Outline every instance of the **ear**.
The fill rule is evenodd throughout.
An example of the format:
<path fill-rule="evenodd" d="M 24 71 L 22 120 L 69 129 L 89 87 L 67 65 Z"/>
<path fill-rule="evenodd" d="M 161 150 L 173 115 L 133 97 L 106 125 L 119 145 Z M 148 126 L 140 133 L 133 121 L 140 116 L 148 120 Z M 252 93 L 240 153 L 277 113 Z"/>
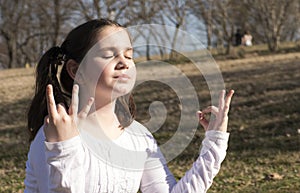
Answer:
<path fill-rule="evenodd" d="M 72 79 L 75 79 L 76 73 L 79 67 L 79 65 L 75 60 L 71 59 L 67 61 L 66 65 L 66 69 L 68 73 Z"/>

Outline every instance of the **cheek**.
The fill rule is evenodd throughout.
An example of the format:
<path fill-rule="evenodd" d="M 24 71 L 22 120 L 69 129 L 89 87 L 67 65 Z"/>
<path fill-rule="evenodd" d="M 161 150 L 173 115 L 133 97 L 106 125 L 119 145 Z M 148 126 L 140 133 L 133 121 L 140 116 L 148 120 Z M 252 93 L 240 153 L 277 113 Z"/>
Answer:
<path fill-rule="evenodd" d="M 133 62 L 133 65 L 130 69 L 129 67 L 128 73 L 132 78 L 133 85 L 134 84 L 135 84 L 137 73 L 135 64 Z"/>
<path fill-rule="evenodd" d="M 94 58 L 94 59 L 90 61 L 87 76 L 93 77 L 93 79 L 100 80 L 98 79 L 103 79 L 103 80 L 111 74 L 113 70 L 111 66 L 107 60 L 104 60 L 100 58 Z"/>
<path fill-rule="evenodd" d="M 102 70 L 101 68 L 101 74 L 98 75 L 100 75 L 98 81 L 99 79 L 98 83 L 102 83 L 101 82 L 105 83 L 109 83 L 113 81 L 112 76 L 111 77 L 112 72 L 109 68 L 106 68 Z"/>
<path fill-rule="evenodd" d="M 102 65 L 101 68 L 99 68 L 101 74 L 98 75 L 100 75 L 98 80 L 98 84 L 108 87 L 113 87 L 113 85 L 114 85 L 116 81 L 113 77 L 115 72 L 114 67 L 116 66 L 112 63 L 106 65 L 105 64 L 104 69 Z"/>
<path fill-rule="evenodd" d="M 105 62 L 100 59 L 96 58 L 90 58 L 86 60 L 83 65 L 85 66 L 84 73 L 87 78 L 88 79 L 96 81 L 100 78 L 101 74 L 103 74 L 105 69 Z"/>

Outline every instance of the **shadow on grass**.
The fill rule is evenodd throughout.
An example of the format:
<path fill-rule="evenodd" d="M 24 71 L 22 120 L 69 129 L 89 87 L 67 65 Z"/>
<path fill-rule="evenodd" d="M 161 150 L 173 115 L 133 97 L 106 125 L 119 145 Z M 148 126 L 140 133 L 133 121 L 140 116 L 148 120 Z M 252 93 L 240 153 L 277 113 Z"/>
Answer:
<path fill-rule="evenodd" d="M 1 114 L 0 141 L 1 150 L 0 148 L 0 176 L 1 180 L 0 185 L 0 192 L 17 192 L 23 190 L 23 181 L 25 177 L 25 165 L 27 158 L 27 154 L 29 146 L 28 137 L 26 129 L 26 112 L 29 100 L 30 99 L 23 99 L 9 103 L 0 103 Z"/>
<path fill-rule="evenodd" d="M 239 152 L 251 150 L 259 150 L 266 151 L 270 150 L 287 151 L 300 151 L 300 135 L 298 129 L 300 129 L 300 116 L 298 112 L 300 108 L 300 67 L 297 61 L 288 61 L 284 63 L 280 62 L 273 62 L 261 64 L 259 63 L 255 64 L 249 69 L 238 68 L 223 72 L 223 76 L 228 89 L 232 89 L 236 90 L 232 103 L 230 114 L 229 129 L 231 133 L 231 138 L 229 147 L 229 151 L 234 151 Z M 175 94 L 160 86 L 153 84 L 148 84 L 145 88 L 141 88 L 134 96 L 138 98 L 137 107 L 142 106 L 142 117 L 147 117 L 149 103 L 153 100 L 171 100 Z M 176 130 L 180 116 L 177 109 L 169 109 L 168 111 L 170 118 L 170 124 L 166 130 L 166 124 L 155 135 L 159 143 L 163 143 L 172 137 Z M 201 98 L 202 106 L 207 106 L 210 102 L 209 92 L 204 80 L 198 76 L 188 76 L 195 87 L 198 93 Z M 197 149 L 200 147 L 192 145 L 191 149 Z M 172 104 L 174 103 L 178 105 L 179 101 L 173 100 Z M 196 140 L 203 135 L 195 136 Z M 150 90 L 153 91 L 152 95 Z"/>
<path fill-rule="evenodd" d="M 227 87 L 236 91 L 232 104 L 230 113 L 229 128 L 231 135 L 229 145 L 228 154 L 221 171 L 210 192 L 270 192 L 280 186 L 289 186 L 290 192 L 297 189 L 290 186 L 290 182 L 299 182 L 294 187 L 300 186 L 299 181 L 294 180 L 299 177 L 299 161 L 300 135 L 298 129 L 300 129 L 300 68 L 298 60 L 282 62 L 257 63 L 245 69 L 241 66 L 222 72 Z M 0 130 L 0 142 L 1 148 L 0 153 L 0 192 L 16 192 L 23 187 L 23 180 L 25 176 L 25 165 L 28 148 L 28 137 L 26 129 L 26 112 L 30 99 L 24 99 L 12 102 L 0 104 L 1 121 Z M 134 94 L 138 109 L 137 120 L 149 120 L 148 109 L 151 101 L 159 100 L 165 104 L 169 116 L 162 128 L 154 134 L 158 142 L 162 144 L 173 136 L 176 131 L 180 117 L 180 103 L 175 93 L 167 87 L 153 82 L 138 88 Z M 203 128 L 199 127 L 191 143 L 176 159 L 169 163 L 170 169 L 177 178 L 181 178 L 191 165 L 193 160 L 197 158 L 204 134 Z M 207 85 L 202 77 L 192 75 L 188 77 L 196 88 L 201 108 L 210 105 L 210 97 Z M 273 172 L 282 172 L 286 177 L 281 182 L 264 180 L 264 173 Z"/>
<path fill-rule="evenodd" d="M 256 64 L 254 69 L 245 71 L 241 69 L 236 71 L 228 72 L 223 73 L 224 79 L 229 81 L 229 85 L 237 91 L 233 100 L 232 108 L 230 114 L 230 125 L 232 128 L 232 132 L 230 146 L 230 151 L 241 151 L 247 149 L 251 149 L 255 150 L 260 149 L 275 149 L 283 151 L 300 151 L 300 134 L 298 130 L 300 127 L 300 117 L 299 113 L 300 105 L 300 67 L 296 60 L 291 62 L 280 63 Z"/>

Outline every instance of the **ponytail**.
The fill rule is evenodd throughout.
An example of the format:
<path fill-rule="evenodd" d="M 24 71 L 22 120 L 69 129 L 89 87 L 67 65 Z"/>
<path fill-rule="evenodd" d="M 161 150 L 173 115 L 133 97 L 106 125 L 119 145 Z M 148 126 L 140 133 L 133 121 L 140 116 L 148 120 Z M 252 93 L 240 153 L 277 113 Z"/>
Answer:
<path fill-rule="evenodd" d="M 67 60 L 66 56 L 60 47 L 52 47 L 43 55 L 38 64 L 36 70 L 35 94 L 29 108 L 28 115 L 28 121 L 27 126 L 29 131 L 30 137 L 29 141 L 32 141 L 37 133 L 39 129 L 43 124 L 45 116 L 48 114 L 47 107 L 46 92 L 46 88 L 49 83 L 53 86 L 54 98 L 57 104 L 62 103 L 67 107 L 67 96 L 62 92 L 57 76 L 58 66 L 64 64 Z"/>

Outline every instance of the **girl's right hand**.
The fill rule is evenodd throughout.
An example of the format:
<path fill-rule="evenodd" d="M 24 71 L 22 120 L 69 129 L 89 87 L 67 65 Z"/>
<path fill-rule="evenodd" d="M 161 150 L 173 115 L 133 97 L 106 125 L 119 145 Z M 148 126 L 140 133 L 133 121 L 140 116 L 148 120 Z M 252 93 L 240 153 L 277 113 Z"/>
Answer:
<path fill-rule="evenodd" d="M 47 85 L 46 92 L 47 103 L 48 115 L 45 119 L 44 125 L 45 125 L 44 129 L 46 140 L 49 142 L 55 142 L 64 141 L 72 138 L 79 135 L 78 127 L 79 121 L 86 118 L 94 100 L 93 98 L 90 98 L 87 105 L 78 113 L 78 109 L 79 99 L 78 95 L 79 91 L 79 85 L 73 85 L 72 96 L 72 100 L 68 112 L 66 111 L 65 107 L 60 104 L 56 105 L 53 93 L 53 89 L 52 85 Z"/>

